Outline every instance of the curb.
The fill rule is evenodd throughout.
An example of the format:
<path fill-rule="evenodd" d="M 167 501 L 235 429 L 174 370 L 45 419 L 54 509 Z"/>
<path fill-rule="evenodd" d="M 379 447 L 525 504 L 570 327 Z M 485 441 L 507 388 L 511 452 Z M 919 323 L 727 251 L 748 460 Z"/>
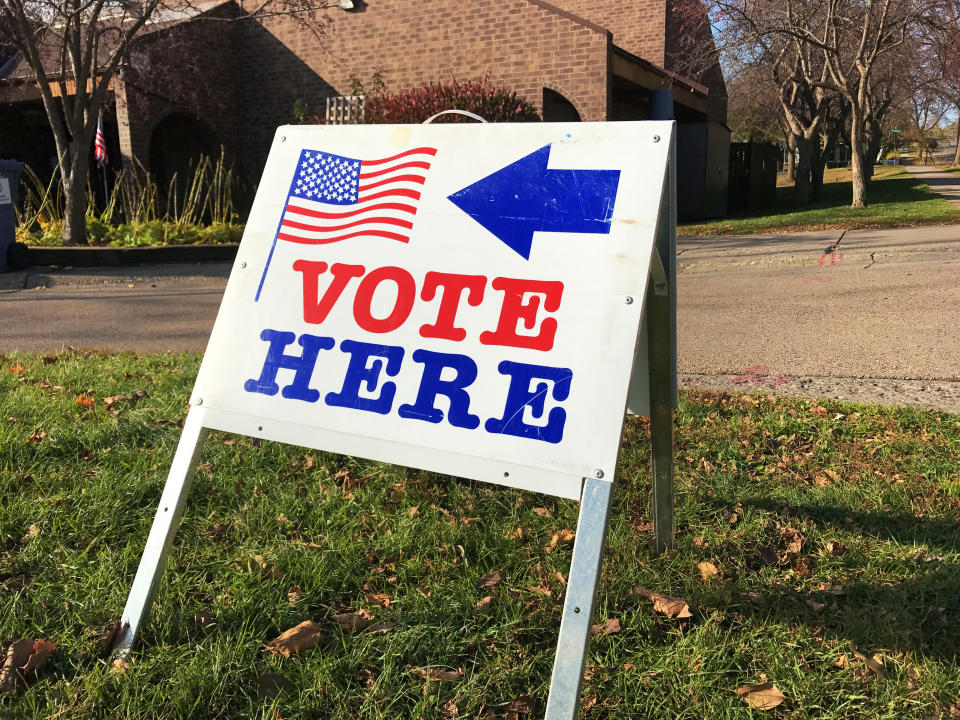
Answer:
<path fill-rule="evenodd" d="M 96 267 L 112 267 L 148 264 L 208 262 L 228 262 L 235 258 L 239 244 L 167 246 L 134 248 L 94 247 L 29 247 L 17 244 L 10 249 L 10 259 L 12 267 L 47 266 Z"/>

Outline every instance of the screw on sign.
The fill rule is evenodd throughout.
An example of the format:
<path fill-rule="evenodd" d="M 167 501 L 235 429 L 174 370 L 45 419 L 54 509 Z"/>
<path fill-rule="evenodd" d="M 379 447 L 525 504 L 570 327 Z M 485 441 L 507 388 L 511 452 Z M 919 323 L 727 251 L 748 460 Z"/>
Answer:
<path fill-rule="evenodd" d="M 673 435 L 661 388 L 669 385 L 671 282 L 656 238 L 671 240 L 673 123 L 285 127 L 271 150 L 194 390 L 191 408 L 123 616 L 124 626 L 114 651 L 128 652 L 145 620 L 179 521 L 206 429 L 223 430 L 581 500 L 581 507 L 547 712 L 549 720 L 575 717 L 627 399 L 636 411 L 656 389 L 667 451 Z M 640 337 L 646 303 L 659 296 L 647 314 L 647 337 Z"/>

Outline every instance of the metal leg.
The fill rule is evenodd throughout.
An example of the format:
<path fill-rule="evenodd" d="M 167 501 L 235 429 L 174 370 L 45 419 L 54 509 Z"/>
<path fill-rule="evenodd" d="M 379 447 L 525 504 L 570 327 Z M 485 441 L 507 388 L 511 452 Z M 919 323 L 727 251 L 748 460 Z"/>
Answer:
<path fill-rule="evenodd" d="M 651 281 L 647 295 L 648 337 L 651 451 L 652 458 L 653 519 L 656 551 L 660 553 L 674 545 L 673 423 L 673 407 L 674 403 L 671 364 L 670 299 L 668 295 L 656 293 L 656 284 Z"/>
<path fill-rule="evenodd" d="M 142 625 L 146 623 L 149 613 L 171 546 L 182 516 L 194 472 L 207 431 L 203 426 L 203 410 L 192 406 L 188 413 L 181 436 L 135 578 L 121 618 L 121 628 L 111 651 L 114 657 L 124 657 L 128 655 L 139 634 Z"/>
<path fill-rule="evenodd" d="M 597 586 L 599 580 L 612 492 L 612 482 L 589 478 L 585 480 L 573 554 L 546 712 L 545 720 L 576 720 L 579 698 L 583 677 L 586 651 L 590 639 L 593 613 Z"/>

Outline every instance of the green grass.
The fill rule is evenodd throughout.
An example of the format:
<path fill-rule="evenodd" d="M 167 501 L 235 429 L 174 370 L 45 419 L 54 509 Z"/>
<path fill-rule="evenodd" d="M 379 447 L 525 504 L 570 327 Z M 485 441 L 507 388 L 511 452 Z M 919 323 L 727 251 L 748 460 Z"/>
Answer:
<path fill-rule="evenodd" d="M 542 718 L 565 586 L 555 573 L 568 573 L 570 548 L 547 551 L 553 532 L 576 526 L 577 503 L 357 459 L 211 433 L 150 622 L 128 673 L 111 673 L 98 637 L 122 609 L 172 456 L 198 360 L 195 356 L 65 355 L 7 355 L 0 363 L 0 653 L 12 639 L 41 637 L 58 643 L 55 655 L 21 696 L 0 698 L 1 718 L 197 718 L 374 719 L 450 717 L 507 717 L 509 701 L 529 695 Z M 654 555 L 649 525 L 648 432 L 639 417 L 627 422 L 595 623 L 616 617 L 623 629 L 591 642 L 583 697 L 597 699 L 584 718 L 749 718 L 758 715 L 734 694 L 735 687 L 769 678 L 789 698 L 769 718 L 948 718 L 960 697 L 960 417 L 925 411 L 686 391 L 677 420 L 677 549 Z M 306 618 L 329 628 L 316 648 L 287 659 L 261 652 L 265 643 Z M 630 592 L 637 585 L 686 599 L 694 616 L 682 622 L 653 613 L 650 602 Z M 385 632 L 342 633 L 329 619 L 335 612 L 367 607 Z M 496 568 L 503 574 L 490 615 L 477 613 L 477 577 Z M 458 680 L 427 683 L 410 668 L 465 669 Z M 103 406 L 102 397 L 147 390 L 140 402 Z M 853 653 L 882 654 L 883 675 L 873 674 Z M 799 553 L 787 553 L 787 527 L 806 536 Z M 696 565 L 713 561 L 721 576 L 705 582 Z M 383 592 L 393 598 L 390 609 L 368 602 L 365 595 Z M 75 402 L 82 392 L 98 399 L 91 409 Z M 300 586 L 303 599 L 288 603 L 291 587 Z M 834 664 L 845 653 L 850 667 Z"/>
<path fill-rule="evenodd" d="M 795 210 L 793 206 L 793 186 L 777 187 L 776 209 L 700 223 L 677 226 L 680 235 L 743 235 L 812 230 L 882 228 L 931 224 L 960 223 L 960 210 L 902 168 L 879 165 L 868 193 L 868 208 L 856 210 L 850 207 L 852 190 L 849 169 L 828 170 L 825 176 L 822 198 L 804 210 Z"/>

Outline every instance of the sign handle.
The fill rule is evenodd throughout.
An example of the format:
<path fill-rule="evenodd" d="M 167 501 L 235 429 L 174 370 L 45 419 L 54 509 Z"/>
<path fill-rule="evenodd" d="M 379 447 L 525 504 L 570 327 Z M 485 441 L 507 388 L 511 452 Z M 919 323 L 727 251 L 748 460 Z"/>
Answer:
<path fill-rule="evenodd" d="M 179 526 L 195 469 L 207 432 L 203 425 L 204 412 L 200 407 L 190 407 L 171 467 L 133 584 L 121 617 L 120 631 L 113 645 L 111 652 L 113 657 L 126 657 L 139 636 L 140 629 L 146 622 L 174 537 Z"/>
<path fill-rule="evenodd" d="M 593 612 L 600 573 L 612 493 L 612 482 L 587 478 L 584 486 L 573 554 L 546 711 L 545 720 L 576 720 L 585 663 L 585 657 L 591 634 Z"/>

